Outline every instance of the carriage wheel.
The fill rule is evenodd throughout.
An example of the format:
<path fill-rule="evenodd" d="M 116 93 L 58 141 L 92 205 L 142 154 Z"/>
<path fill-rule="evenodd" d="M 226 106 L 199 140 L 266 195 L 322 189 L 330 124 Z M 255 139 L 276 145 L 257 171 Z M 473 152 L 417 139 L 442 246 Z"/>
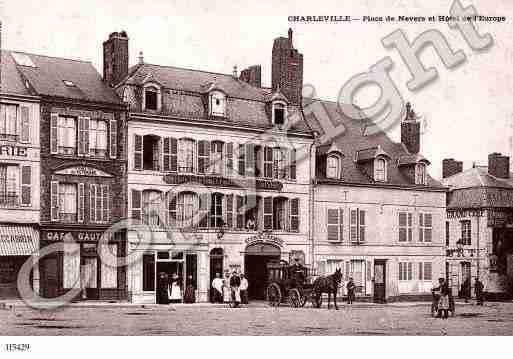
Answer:
<path fill-rule="evenodd" d="M 301 307 L 304 307 L 306 304 L 308 300 L 309 296 L 310 295 L 304 294 L 301 298 L 301 304 L 300 302 Z"/>
<path fill-rule="evenodd" d="M 276 307 L 280 305 L 282 298 L 281 291 L 279 287 L 276 283 L 271 283 L 267 288 L 267 299 L 269 303 L 270 306 Z"/>
<path fill-rule="evenodd" d="M 293 288 L 289 290 L 288 295 L 288 299 L 291 306 L 291 307 L 298 308 L 301 304 L 301 296 L 299 290 L 295 288 Z"/>

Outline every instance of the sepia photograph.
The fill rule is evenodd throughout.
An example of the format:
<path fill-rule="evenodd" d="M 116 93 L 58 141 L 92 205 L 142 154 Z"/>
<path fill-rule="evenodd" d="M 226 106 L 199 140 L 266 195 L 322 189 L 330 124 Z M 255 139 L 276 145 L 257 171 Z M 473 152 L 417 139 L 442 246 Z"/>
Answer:
<path fill-rule="evenodd" d="M 513 334 L 513 2 L 507 0 L 365 0 L 313 2 L 191 1 L 17 1 L 5 0 L 0 2 L 0 348 L 3 358 L 22 352 L 28 355 L 65 355 L 70 351 L 49 348 L 58 335 L 70 337 L 69 347 L 80 345 L 82 355 L 105 342 L 100 337 L 119 337 L 124 357 L 136 357 L 138 343 L 153 346 L 167 342 L 169 356 L 177 345 L 190 354 L 198 344 L 185 337 L 268 337 L 265 341 L 239 343 L 247 352 L 283 340 L 301 356 L 323 342 L 302 342 L 302 337 L 344 337 L 336 344 L 351 351 L 379 341 L 377 336 L 398 337 L 506 337 Z M 211 356 L 244 355 L 227 339 L 226 348 Z M 462 341 L 469 352 L 473 346 L 487 348 L 486 342 Z M 443 353 L 443 346 L 422 341 L 418 344 Z M 324 355 L 333 355 L 327 341 Z M 282 356 L 270 350 L 265 357 Z M 216 340 L 205 338 L 208 348 Z"/>

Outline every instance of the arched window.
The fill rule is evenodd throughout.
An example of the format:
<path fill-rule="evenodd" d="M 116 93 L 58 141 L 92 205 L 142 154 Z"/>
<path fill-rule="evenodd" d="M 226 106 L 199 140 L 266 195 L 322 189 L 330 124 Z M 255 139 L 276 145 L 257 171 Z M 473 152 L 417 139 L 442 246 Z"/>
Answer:
<path fill-rule="evenodd" d="M 426 166 L 424 163 L 417 163 L 415 167 L 415 184 L 425 185 L 427 181 Z"/>
<path fill-rule="evenodd" d="M 338 156 L 334 155 L 330 155 L 327 158 L 326 178 L 339 179 L 340 177 L 340 159 Z"/>
<path fill-rule="evenodd" d="M 160 218 L 162 206 L 162 192 L 155 190 L 146 190 L 142 192 L 143 208 L 143 222 L 148 225 L 153 226 L 158 226 L 162 224 L 161 218 Z"/>
<path fill-rule="evenodd" d="M 199 210 L 199 198 L 196 193 L 190 192 L 182 192 L 177 195 L 169 191 L 168 196 L 168 225 L 175 226 L 179 228 L 192 227 L 196 224 L 195 220 Z"/>
<path fill-rule="evenodd" d="M 375 181 L 384 182 L 387 180 L 387 163 L 385 158 L 381 157 L 375 159 L 374 166 L 374 179 Z"/>

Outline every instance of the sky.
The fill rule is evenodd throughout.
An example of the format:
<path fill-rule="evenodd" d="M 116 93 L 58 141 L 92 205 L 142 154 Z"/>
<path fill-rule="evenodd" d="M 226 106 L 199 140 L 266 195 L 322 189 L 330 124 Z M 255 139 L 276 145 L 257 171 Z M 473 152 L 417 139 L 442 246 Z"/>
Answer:
<path fill-rule="evenodd" d="M 53 56 L 90 60 L 102 74 L 102 44 L 110 32 L 125 30 L 129 37 L 130 65 L 137 63 L 139 50 L 144 52 L 144 62 L 231 74 L 234 64 L 240 69 L 257 64 L 262 65 L 263 86 L 271 86 L 271 51 L 274 37 L 286 36 L 289 26 L 294 30 L 294 45 L 304 56 L 304 83 L 313 84 L 319 98 L 336 101 L 340 89 L 352 76 L 366 71 L 384 57 L 389 56 L 395 65 L 390 74 L 404 99 L 411 102 L 415 110 L 427 124 L 421 140 L 421 153 L 431 161 L 430 172 L 436 179 L 441 177 L 442 158 L 453 158 L 464 161 L 464 168 L 470 168 L 473 163 L 486 164 L 488 154 L 492 152 L 513 153 L 513 0 L 460 0 L 463 6 L 474 5 L 480 15 L 507 17 L 504 23 L 477 23 L 479 34 L 490 33 L 495 42 L 487 52 L 474 52 L 464 41 L 460 32 L 450 29 L 444 22 L 408 23 L 370 23 L 366 22 L 336 23 L 293 23 L 288 21 L 288 16 L 329 15 L 349 15 L 356 19 L 365 16 L 427 16 L 448 14 L 452 0 L 382 0 L 306 1 L 184 1 L 157 0 L 119 1 L 90 0 L 81 2 L 54 0 L 24 2 L 0 0 L 0 18 L 3 24 L 2 48 Z M 468 60 L 453 71 L 446 69 L 433 50 L 428 48 L 422 52 L 421 58 L 426 67 L 435 66 L 440 78 L 414 93 L 405 86 L 411 75 L 397 51 L 384 48 L 380 39 L 400 28 L 411 41 L 429 28 L 443 32 L 453 50 L 462 50 Z M 369 87 L 357 99 L 357 104 L 363 107 L 371 105 L 379 92 Z M 392 140 L 400 141 L 399 127 L 389 130 Z"/>

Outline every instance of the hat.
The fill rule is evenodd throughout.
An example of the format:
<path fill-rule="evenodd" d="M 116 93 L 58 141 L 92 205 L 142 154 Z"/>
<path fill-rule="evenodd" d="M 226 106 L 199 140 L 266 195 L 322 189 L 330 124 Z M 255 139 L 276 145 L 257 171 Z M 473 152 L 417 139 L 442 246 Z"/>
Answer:
<path fill-rule="evenodd" d="M 178 275 L 175 273 L 173 273 L 172 278 L 174 279 L 178 279 Z"/>

